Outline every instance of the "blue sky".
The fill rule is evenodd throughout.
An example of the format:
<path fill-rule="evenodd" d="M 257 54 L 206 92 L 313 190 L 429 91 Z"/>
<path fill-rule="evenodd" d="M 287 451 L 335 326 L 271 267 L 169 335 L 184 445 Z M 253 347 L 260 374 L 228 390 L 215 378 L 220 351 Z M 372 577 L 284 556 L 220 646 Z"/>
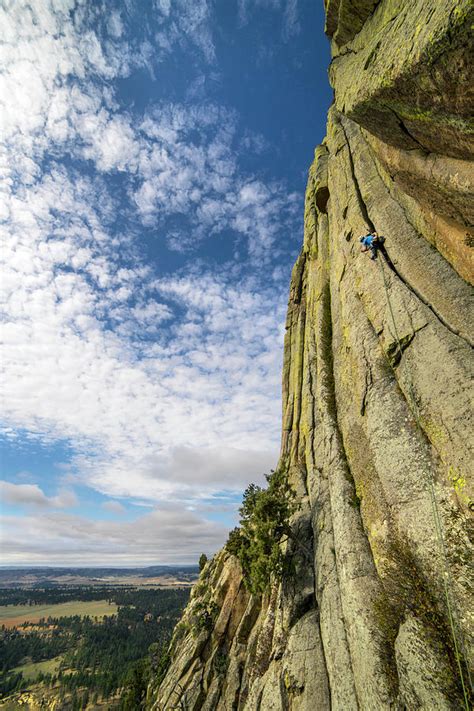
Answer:
<path fill-rule="evenodd" d="M 304 188 L 315 145 L 324 137 L 326 113 L 331 97 L 326 71 L 329 59 L 322 0 L 126 0 L 111 2 L 80 0 L 17 0 L 0 5 L 3 44 L 0 48 L 0 128 L 2 265 L 2 561 L 12 565 L 121 565 L 194 562 L 201 551 L 211 554 L 224 542 L 228 528 L 234 525 L 242 490 L 276 465 L 280 435 L 280 388 L 283 335 L 290 271 L 301 244 Z"/>

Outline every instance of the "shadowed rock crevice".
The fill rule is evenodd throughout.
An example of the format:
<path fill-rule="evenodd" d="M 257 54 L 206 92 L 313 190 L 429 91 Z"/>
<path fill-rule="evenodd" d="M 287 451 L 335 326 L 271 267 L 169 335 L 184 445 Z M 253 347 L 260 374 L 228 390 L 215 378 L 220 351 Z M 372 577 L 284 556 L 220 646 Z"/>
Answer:
<path fill-rule="evenodd" d="M 345 141 L 348 149 L 348 156 L 353 186 L 356 194 L 359 208 L 367 227 L 372 231 L 376 231 L 376 227 L 370 218 L 367 207 L 363 199 L 359 184 L 356 176 L 352 151 L 343 123 L 340 123 L 341 127 L 345 137 Z"/>
<path fill-rule="evenodd" d="M 400 116 L 397 113 L 394 109 L 389 106 L 388 108 L 395 116 L 401 131 L 415 144 L 414 149 L 417 147 L 426 152 L 428 152 L 421 142 L 413 135 L 412 135 Z"/>
<path fill-rule="evenodd" d="M 327 212 L 327 203 L 330 196 L 328 188 L 324 185 L 316 194 L 316 205 L 320 212 L 325 213 Z"/>

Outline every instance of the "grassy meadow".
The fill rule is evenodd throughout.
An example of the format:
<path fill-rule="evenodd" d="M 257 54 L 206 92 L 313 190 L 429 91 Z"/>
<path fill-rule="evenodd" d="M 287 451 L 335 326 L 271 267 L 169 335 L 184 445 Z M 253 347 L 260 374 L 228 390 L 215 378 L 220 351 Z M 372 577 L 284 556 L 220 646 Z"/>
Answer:
<path fill-rule="evenodd" d="M 8 628 L 16 627 L 26 623 L 36 624 L 42 618 L 46 619 L 49 617 L 57 618 L 64 617 L 69 617 L 78 615 L 82 617 L 88 616 L 101 618 L 116 614 L 118 609 L 115 603 L 109 603 L 105 600 L 97 601 L 70 601 L 62 603 L 38 605 L 12 605 L 0 606 L 0 624 Z"/>
<path fill-rule="evenodd" d="M 52 659 L 34 663 L 32 662 L 17 667 L 12 670 L 16 673 L 21 672 L 24 678 L 29 680 L 34 679 L 41 673 L 55 675 L 58 671 L 62 660 L 62 656 L 59 656 Z"/>

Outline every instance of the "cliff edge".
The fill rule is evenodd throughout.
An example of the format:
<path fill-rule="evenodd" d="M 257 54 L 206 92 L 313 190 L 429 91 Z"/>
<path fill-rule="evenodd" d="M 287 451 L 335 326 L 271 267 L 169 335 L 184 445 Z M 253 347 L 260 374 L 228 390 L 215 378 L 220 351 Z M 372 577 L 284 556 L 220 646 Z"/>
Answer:
<path fill-rule="evenodd" d="M 146 707 L 155 711 L 177 709 L 212 711 L 356 711 L 469 709 L 472 702 L 469 663 L 473 659 L 474 623 L 469 563 L 472 559 L 472 444 L 473 232 L 472 159 L 474 144 L 471 28 L 474 18 L 474 5 L 465 0 L 326 0 L 326 31 L 333 47 L 330 77 L 335 93 L 323 144 L 316 149 L 306 192 L 304 242 L 291 279 L 283 371 L 283 427 L 280 465 L 297 493 L 299 508 L 291 520 L 297 543 L 292 542 L 296 573 L 273 583 L 263 595 L 252 595 L 245 586 L 239 561 L 224 549 L 207 564 L 172 640 L 170 667 L 162 683 L 149 686 Z M 374 261 L 360 251 L 359 237 L 368 227 L 386 238 Z"/>

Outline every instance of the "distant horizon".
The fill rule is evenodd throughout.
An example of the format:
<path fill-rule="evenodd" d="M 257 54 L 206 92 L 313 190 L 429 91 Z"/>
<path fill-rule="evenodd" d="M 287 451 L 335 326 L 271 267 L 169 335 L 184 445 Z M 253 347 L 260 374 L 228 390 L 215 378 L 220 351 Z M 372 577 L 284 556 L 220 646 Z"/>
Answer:
<path fill-rule="evenodd" d="M 87 568 L 94 568 L 98 570 L 110 569 L 111 570 L 145 570 L 148 568 L 199 568 L 198 563 L 178 563 L 174 564 L 166 563 L 152 563 L 149 565 L 96 565 L 92 563 L 85 565 L 29 565 L 25 563 L 21 565 L 0 565 L 0 570 L 24 570 L 25 568 L 39 570 L 56 570 L 60 568 L 66 570 L 84 570 Z"/>
<path fill-rule="evenodd" d="M 134 566 L 130 565 L 102 565 L 102 566 L 93 564 L 81 566 L 57 565 L 52 566 L 48 565 L 30 565 L 26 564 L 18 565 L 6 565 L 0 564 L 0 570 L 10 570 L 33 569 L 43 570 L 56 569 L 73 570 L 96 569 L 100 570 L 109 569 L 116 569 L 139 570 L 157 567 L 174 569 L 177 568 L 199 568 L 198 564 L 192 564 L 188 563 L 184 564 L 168 564 L 154 563 L 156 564 Z"/>

